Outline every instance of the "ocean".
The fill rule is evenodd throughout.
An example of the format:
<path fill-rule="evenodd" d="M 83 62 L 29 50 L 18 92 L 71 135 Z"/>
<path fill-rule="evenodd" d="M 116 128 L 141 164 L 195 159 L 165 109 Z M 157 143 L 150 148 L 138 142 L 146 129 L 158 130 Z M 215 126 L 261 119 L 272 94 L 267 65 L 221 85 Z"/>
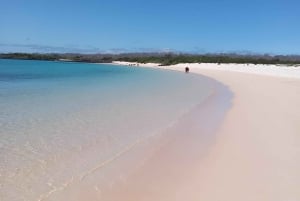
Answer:
<path fill-rule="evenodd" d="M 179 72 L 146 68 L 100 64 L 20 60 L 10 60 L 0 59 L 0 196 L 2 201 L 37 200 L 59 200 L 57 196 L 62 193 L 67 192 L 67 188 L 75 183 L 85 182 L 85 186 L 89 186 L 98 189 L 97 182 L 104 183 L 113 181 L 101 167 L 109 166 L 112 171 L 117 165 L 113 163 L 114 159 L 119 158 L 129 150 L 134 149 L 136 145 L 153 137 L 162 134 L 164 130 L 176 123 L 178 119 L 205 100 L 213 93 L 213 83 L 207 78 L 197 75 Z"/>

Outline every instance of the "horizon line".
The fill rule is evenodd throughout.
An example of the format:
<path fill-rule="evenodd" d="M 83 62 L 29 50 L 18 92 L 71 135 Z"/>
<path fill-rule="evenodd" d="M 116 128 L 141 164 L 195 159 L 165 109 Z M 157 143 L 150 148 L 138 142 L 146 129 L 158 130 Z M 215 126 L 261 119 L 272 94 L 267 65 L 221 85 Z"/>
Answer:
<path fill-rule="evenodd" d="M 0 54 L 18 53 L 35 54 L 115 54 L 113 55 L 122 54 L 147 53 L 158 53 L 189 54 L 203 55 L 208 54 L 226 54 L 249 55 L 258 55 L 281 56 L 300 56 L 300 53 L 287 53 L 263 52 L 247 50 L 219 50 L 213 51 L 205 50 L 205 48 L 195 47 L 194 50 L 181 50 L 170 48 L 160 48 L 144 47 L 122 48 L 112 48 L 102 49 L 97 47 L 89 46 L 84 47 L 76 46 L 58 46 L 42 45 L 32 44 L 0 43 Z"/>

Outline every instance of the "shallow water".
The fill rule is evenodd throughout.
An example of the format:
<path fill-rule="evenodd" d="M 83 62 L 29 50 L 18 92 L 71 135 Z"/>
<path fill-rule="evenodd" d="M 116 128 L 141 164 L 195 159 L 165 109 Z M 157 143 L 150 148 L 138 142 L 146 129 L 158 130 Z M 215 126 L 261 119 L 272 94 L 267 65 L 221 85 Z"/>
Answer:
<path fill-rule="evenodd" d="M 213 92 L 213 86 L 210 80 L 201 76 L 170 71 L 161 71 L 143 68 L 112 66 L 114 65 L 14 60 L 0 60 L 0 196 L 2 201 L 31 200 L 55 200 L 55 193 L 62 192 L 75 181 L 82 182 L 88 177 L 97 176 L 97 181 L 102 180 L 106 182 L 105 175 L 101 175 L 101 166 L 108 165 L 114 158 L 119 157 L 141 141 L 146 141 L 150 137 L 158 134 L 178 120 L 185 113 L 206 99 Z M 95 180 L 90 179 L 84 184 L 94 186 Z"/>

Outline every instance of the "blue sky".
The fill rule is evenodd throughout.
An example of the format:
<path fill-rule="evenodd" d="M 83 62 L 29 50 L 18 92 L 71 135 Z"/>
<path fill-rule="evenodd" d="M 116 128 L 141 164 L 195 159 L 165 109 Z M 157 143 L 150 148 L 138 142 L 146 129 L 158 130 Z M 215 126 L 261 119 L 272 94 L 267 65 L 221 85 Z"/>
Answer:
<path fill-rule="evenodd" d="M 80 52 L 84 53 L 111 52 L 115 53 L 133 51 L 171 51 L 206 53 L 211 52 L 241 52 L 283 54 L 300 54 L 300 0 L 186 0 L 182 1 L 170 0 L 60 0 L 0 0 L 0 52 Z"/>

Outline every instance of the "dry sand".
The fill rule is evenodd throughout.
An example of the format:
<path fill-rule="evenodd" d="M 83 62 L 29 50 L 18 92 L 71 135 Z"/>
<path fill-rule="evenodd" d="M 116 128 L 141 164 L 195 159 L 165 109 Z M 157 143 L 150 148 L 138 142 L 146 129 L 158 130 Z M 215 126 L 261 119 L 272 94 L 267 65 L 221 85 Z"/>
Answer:
<path fill-rule="evenodd" d="M 163 201 L 197 201 L 202 200 L 211 201 L 300 201 L 300 68 L 278 67 L 259 65 L 255 66 L 230 64 L 219 65 L 215 64 L 181 64 L 179 65 L 159 68 L 179 70 L 183 70 L 185 66 L 189 66 L 191 72 L 208 76 L 217 80 L 228 86 L 234 94 L 233 105 L 228 112 L 217 133 L 217 137 L 206 153 L 197 160 L 193 157 L 187 158 L 179 150 L 189 150 L 188 140 L 185 136 L 178 136 L 167 144 L 148 160 L 128 181 L 125 185 L 114 189 L 112 194 L 107 196 L 105 200 L 140 201 L 148 200 Z M 145 64 L 139 66 L 155 66 L 157 64 Z M 126 64 L 121 61 L 116 64 Z"/>

